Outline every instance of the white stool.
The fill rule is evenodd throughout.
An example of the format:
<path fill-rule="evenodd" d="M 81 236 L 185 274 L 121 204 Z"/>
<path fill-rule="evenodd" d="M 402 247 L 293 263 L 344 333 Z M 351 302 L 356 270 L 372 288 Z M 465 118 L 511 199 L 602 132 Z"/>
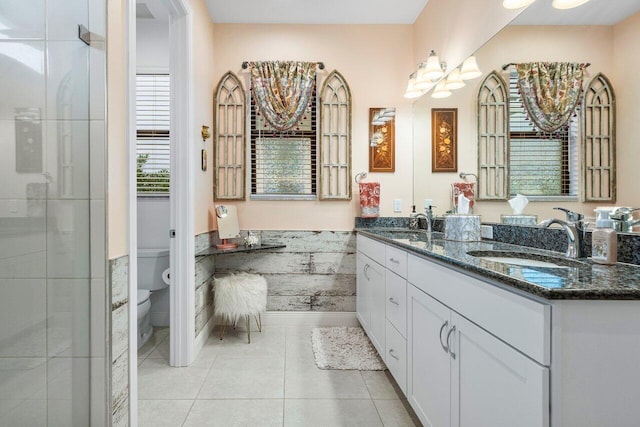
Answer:
<path fill-rule="evenodd" d="M 267 283 L 265 278 L 257 274 L 243 273 L 236 273 L 223 277 L 214 279 L 214 314 L 223 320 L 223 326 L 220 337 L 222 341 L 228 323 L 232 323 L 235 326 L 238 320 L 245 316 L 247 329 L 248 343 L 250 343 L 250 316 L 254 317 L 259 330 L 261 333 L 261 322 L 260 313 L 266 311 L 267 289 Z"/>

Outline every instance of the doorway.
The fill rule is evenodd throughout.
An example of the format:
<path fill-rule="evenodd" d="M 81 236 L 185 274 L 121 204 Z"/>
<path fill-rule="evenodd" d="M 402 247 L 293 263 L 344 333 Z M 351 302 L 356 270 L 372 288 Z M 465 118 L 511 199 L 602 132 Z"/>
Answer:
<path fill-rule="evenodd" d="M 188 366 L 194 359 L 194 268 L 193 197 L 193 159 L 191 145 L 193 139 L 193 115 L 191 11 L 185 0 L 149 0 L 155 10 L 163 10 L 167 17 L 169 36 L 170 122 L 170 143 L 169 228 L 164 231 L 168 237 L 170 257 L 169 318 L 169 362 L 171 366 Z M 137 4 L 132 0 L 127 1 L 127 34 L 128 68 L 127 72 L 129 157 L 128 244 L 130 258 L 129 273 L 129 296 L 137 295 L 137 255 L 138 245 L 136 172 L 138 167 L 138 154 L 136 148 L 136 94 L 135 85 L 137 69 L 136 28 Z M 137 332 L 137 307 L 131 303 L 129 317 L 129 369 L 131 425 L 137 425 Z"/>

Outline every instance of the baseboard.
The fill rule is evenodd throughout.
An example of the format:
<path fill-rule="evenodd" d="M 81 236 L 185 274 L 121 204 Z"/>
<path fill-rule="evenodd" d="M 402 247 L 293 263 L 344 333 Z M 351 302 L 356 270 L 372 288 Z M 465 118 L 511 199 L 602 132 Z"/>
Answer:
<path fill-rule="evenodd" d="M 355 312 L 314 312 L 306 311 L 302 312 L 286 311 L 268 311 L 262 315 L 263 324 L 275 326 L 360 326 Z"/>
<path fill-rule="evenodd" d="M 202 348 L 203 348 L 206 342 L 213 330 L 215 326 L 214 316 L 211 317 L 195 339 L 194 344 L 194 356 L 195 354 L 194 361 L 197 356 Z"/>

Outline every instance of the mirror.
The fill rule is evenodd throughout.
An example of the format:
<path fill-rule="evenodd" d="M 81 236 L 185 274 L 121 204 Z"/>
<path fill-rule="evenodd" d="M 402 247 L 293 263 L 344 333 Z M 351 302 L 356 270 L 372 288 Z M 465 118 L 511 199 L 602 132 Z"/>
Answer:
<path fill-rule="evenodd" d="M 617 206 L 640 207 L 640 188 L 633 182 L 637 180 L 633 175 L 640 157 L 637 136 L 640 132 L 640 124 L 636 117 L 639 113 L 640 85 L 634 71 L 640 67 L 640 59 L 634 54 L 640 41 L 640 3 L 621 0 L 612 0 L 607 2 L 591 2 L 570 11 L 559 11 L 551 8 L 550 2 L 537 1 L 475 53 L 478 65 L 483 72 L 482 77 L 466 82 L 466 86 L 453 92 L 452 96 L 442 99 L 433 99 L 428 92 L 414 103 L 413 114 L 414 142 L 414 204 L 422 209 L 425 199 L 432 199 L 438 216 L 451 209 L 451 185 L 455 182 L 475 182 L 474 174 L 478 174 L 477 147 L 477 97 L 479 88 L 486 76 L 492 71 L 503 73 L 502 66 L 509 63 L 535 61 L 571 61 L 591 63 L 585 74 L 585 83 L 598 73 L 603 73 L 610 79 L 616 96 Z M 457 172 L 431 172 L 431 110 L 435 108 L 456 108 L 458 117 L 457 159 Z M 598 203 L 581 203 L 577 197 L 572 200 L 561 199 L 540 201 L 531 199 L 523 213 L 537 215 L 539 220 L 560 215 L 551 208 L 560 206 L 583 213 L 588 218 L 593 216 Z M 507 200 L 492 201 L 478 200 L 474 207 L 474 213 L 482 215 L 482 222 L 500 222 L 500 215 L 513 213 Z M 468 175 L 464 178 L 459 177 L 461 172 Z"/>

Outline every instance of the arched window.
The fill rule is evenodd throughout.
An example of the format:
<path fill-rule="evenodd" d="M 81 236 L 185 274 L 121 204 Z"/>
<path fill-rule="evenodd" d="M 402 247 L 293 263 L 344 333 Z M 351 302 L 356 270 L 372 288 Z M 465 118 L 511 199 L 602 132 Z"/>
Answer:
<path fill-rule="evenodd" d="M 326 79 L 322 89 L 320 101 L 321 105 L 320 148 L 319 171 L 321 187 L 319 193 L 320 200 L 351 200 L 351 97 L 350 90 L 344 78 L 338 71 L 334 70 Z"/>
<path fill-rule="evenodd" d="M 215 113 L 214 150 L 214 200 L 245 200 L 245 93 L 239 80 L 235 74 L 229 71 L 221 79 L 218 85 L 214 102 Z"/>
<path fill-rule="evenodd" d="M 602 73 L 598 73 L 589 82 L 584 93 L 583 105 L 584 119 L 584 135 L 581 153 L 582 157 L 583 201 L 612 202 L 616 200 L 615 142 L 615 97 L 611 83 Z"/>

